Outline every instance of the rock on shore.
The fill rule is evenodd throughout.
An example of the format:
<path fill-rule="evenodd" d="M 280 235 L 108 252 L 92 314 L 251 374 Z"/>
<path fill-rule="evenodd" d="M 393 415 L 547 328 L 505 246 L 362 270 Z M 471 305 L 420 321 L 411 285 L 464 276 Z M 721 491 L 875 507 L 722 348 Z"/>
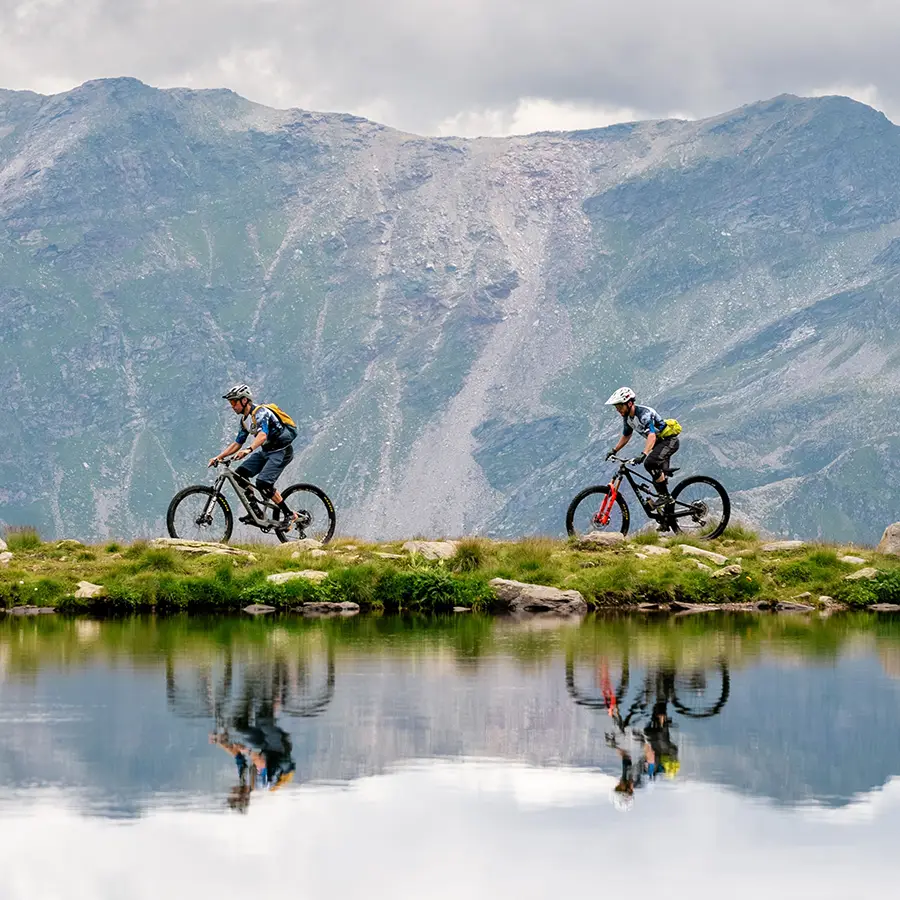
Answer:
<path fill-rule="evenodd" d="M 587 605 L 581 593 L 574 590 L 562 590 L 547 586 L 524 583 L 506 579 L 494 578 L 489 582 L 498 599 L 513 613 L 540 613 L 563 617 L 583 615 L 587 612 Z"/>

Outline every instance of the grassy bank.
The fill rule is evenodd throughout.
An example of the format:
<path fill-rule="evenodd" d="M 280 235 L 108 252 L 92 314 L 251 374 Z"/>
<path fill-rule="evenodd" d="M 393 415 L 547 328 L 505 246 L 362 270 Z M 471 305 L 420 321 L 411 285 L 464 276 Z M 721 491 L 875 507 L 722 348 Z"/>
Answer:
<path fill-rule="evenodd" d="M 489 581 L 497 577 L 579 591 L 592 608 L 632 608 L 640 604 L 770 602 L 801 601 L 816 605 L 822 595 L 853 608 L 900 601 L 900 558 L 879 555 L 872 550 L 811 543 L 794 551 L 766 552 L 756 535 L 730 528 L 718 541 L 694 545 L 723 555 L 729 565 L 740 565 L 740 572 L 713 577 L 722 564 L 691 557 L 679 545 L 690 541 L 660 541 L 656 535 L 642 535 L 618 547 L 584 551 L 563 540 L 532 538 L 506 542 L 475 538 L 460 540 L 453 558 L 433 561 L 403 552 L 401 542 L 376 544 L 341 539 L 327 546 L 324 557 L 306 551 L 294 558 L 292 545 L 248 547 L 254 557 L 199 556 L 143 543 L 84 546 L 72 541 L 42 542 L 34 532 L 20 531 L 5 536 L 13 557 L 0 570 L 0 608 L 22 605 L 53 606 L 60 610 L 117 613 L 144 611 L 237 611 L 254 602 L 288 610 L 308 601 L 356 602 L 362 610 L 442 612 L 458 607 L 494 612 L 498 605 Z M 277 585 L 266 580 L 270 574 L 313 569 L 328 573 L 320 583 L 301 578 Z M 77 584 L 84 581 L 104 586 L 104 597 L 76 598 Z M 851 581 L 845 579 L 864 565 L 878 570 L 875 578 Z M 847 553 L 865 559 L 865 564 L 840 561 Z"/>

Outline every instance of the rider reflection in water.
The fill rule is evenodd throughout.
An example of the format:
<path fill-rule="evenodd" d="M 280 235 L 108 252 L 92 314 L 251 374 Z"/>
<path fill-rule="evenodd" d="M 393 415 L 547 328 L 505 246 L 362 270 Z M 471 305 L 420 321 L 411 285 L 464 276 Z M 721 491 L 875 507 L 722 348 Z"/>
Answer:
<path fill-rule="evenodd" d="M 636 730 L 631 732 L 642 744 L 642 754 L 640 760 L 635 764 L 630 750 L 620 747 L 614 733 L 606 733 L 607 742 L 620 756 L 622 771 L 620 779 L 613 791 L 613 803 L 619 809 L 629 809 L 633 801 L 634 791 L 645 783 L 652 783 L 660 773 L 674 777 L 680 766 L 678 759 L 678 746 L 671 740 L 670 729 L 672 721 L 668 714 L 668 706 L 666 700 L 659 700 L 654 704 L 651 718 L 643 732 Z M 617 726 L 625 733 L 625 727 L 614 706 L 609 711 Z"/>
<path fill-rule="evenodd" d="M 230 727 L 244 740 L 240 741 L 231 739 L 228 729 L 221 733 L 210 734 L 210 742 L 219 746 L 233 757 L 237 768 L 239 783 L 231 789 L 228 800 L 229 807 L 244 813 L 249 805 L 251 793 L 255 790 L 274 791 L 291 782 L 296 768 L 292 755 L 292 742 L 289 734 L 276 723 L 278 702 L 267 699 L 260 702 L 257 708 L 253 709 L 250 703 L 245 704 L 230 721 Z"/>

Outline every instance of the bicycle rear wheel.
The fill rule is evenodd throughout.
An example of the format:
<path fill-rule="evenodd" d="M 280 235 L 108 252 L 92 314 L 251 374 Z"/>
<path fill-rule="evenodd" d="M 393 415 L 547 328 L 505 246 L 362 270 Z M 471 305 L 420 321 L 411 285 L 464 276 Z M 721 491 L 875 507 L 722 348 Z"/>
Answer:
<path fill-rule="evenodd" d="M 683 715 L 692 718 L 705 718 L 717 715 L 728 701 L 730 694 L 730 676 L 727 664 L 721 659 L 716 666 L 717 674 L 710 677 L 706 670 L 701 668 L 676 675 L 672 698 L 675 709 Z"/>
<path fill-rule="evenodd" d="M 694 476 L 686 479 L 675 486 L 671 493 L 673 500 L 673 515 L 670 519 L 670 524 L 675 532 L 680 532 L 693 537 L 705 540 L 711 540 L 719 536 L 726 529 L 730 516 L 730 500 L 723 486 L 713 478 L 706 476 Z"/>
<path fill-rule="evenodd" d="M 597 519 L 603 502 L 607 497 L 610 489 L 608 485 L 588 487 L 575 496 L 566 512 L 566 528 L 569 536 L 576 537 L 595 531 L 620 532 L 626 536 L 630 523 L 630 514 L 627 504 L 621 494 L 617 494 L 613 507 L 610 511 L 608 524 L 603 525 Z"/>
<path fill-rule="evenodd" d="M 167 529 L 170 537 L 189 540 L 227 543 L 231 535 L 233 526 L 233 515 L 225 498 L 208 486 L 193 486 L 184 489 L 175 495 L 167 509 Z"/>
<path fill-rule="evenodd" d="M 281 542 L 290 542 L 308 538 L 317 540 L 324 544 L 330 540 L 334 533 L 336 522 L 334 506 L 323 490 L 311 484 L 295 484 L 282 491 L 283 501 L 291 511 L 298 514 L 299 518 L 297 524 L 287 530 L 275 529 L 275 532 Z M 281 511 L 276 509 L 272 516 L 277 520 L 281 518 Z"/>

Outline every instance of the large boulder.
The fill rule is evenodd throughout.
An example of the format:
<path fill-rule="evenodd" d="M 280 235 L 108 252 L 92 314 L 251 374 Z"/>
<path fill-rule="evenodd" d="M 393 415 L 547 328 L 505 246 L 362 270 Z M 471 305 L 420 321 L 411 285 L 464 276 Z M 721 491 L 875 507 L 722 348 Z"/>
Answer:
<path fill-rule="evenodd" d="M 327 601 L 310 601 L 303 604 L 294 610 L 307 617 L 350 616 L 356 615 L 360 612 L 360 608 L 358 604 L 352 601 L 331 602 Z"/>
<path fill-rule="evenodd" d="M 805 546 L 805 542 L 800 540 L 782 540 L 763 544 L 760 549 L 765 552 L 778 552 L 791 551 L 801 549 Z"/>
<path fill-rule="evenodd" d="M 604 532 L 592 531 L 581 536 L 576 543 L 577 548 L 583 550 L 593 550 L 624 545 L 625 541 L 624 535 L 619 532 Z"/>
<path fill-rule="evenodd" d="M 776 611 L 796 612 L 806 612 L 814 610 L 816 608 L 811 604 L 797 601 L 797 600 L 791 601 L 779 601 L 775 606 Z"/>
<path fill-rule="evenodd" d="M 878 570 L 873 567 L 866 567 L 844 576 L 844 580 L 852 581 L 863 580 L 871 580 L 876 578 L 878 574 Z"/>
<path fill-rule="evenodd" d="M 104 586 L 91 583 L 87 581 L 81 581 L 77 583 L 77 590 L 74 596 L 79 599 L 88 599 L 106 596 L 107 591 Z"/>
<path fill-rule="evenodd" d="M 426 559 L 434 560 L 452 558 L 457 553 L 458 541 L 407 541 L 402 545 L 402 549 L 410 554 L 416 554 L 420 555 Z"/>
<path fill-rule="evenodd" d="M 579 591 L 571 590 L 562 590 L 552 587 L 525 583 L 505 579 L 495 578 L 490 581 L 490 585 L 499 601 L 513 613 L 541 613 L 564 617 L 582 615 L 587 612 L 587 605 Z"/>
<path fill-rule="evenodd" d="M 880 542 L 876 548 L 879 553 L 895 555 L 900 555 L 900 522 L 890 525 L 886 528 Z"/>
<path fill-rule="evenodd" d="M 662 556 L 671 554 L 671 550 L 665 547 L 649 544 L 631 544 L 631 550 L 639 551 L 647 556 Z"/>
<path fill-rule="evenodd" d="M 3 552 L 8 550 L 8 546 L 2 538 L 0 538 L 0 552 Z"/>
<path fill-rule="evenodd" d="M 297 579 L 305 579 L 310 581 L 319 582 L 327 578 L 328 572 L 317 570 L 303 570 L 280 573 L 277 573 L 267 576 L 267 581 L 276 584 L 283 584 L 289 581 Z"/>
<path fill-rule="evenodd" d="M 215 542 L 195 541 L 171 538 L 157 538 L 150 542 L 150 546 L 156 548 L 169 548 L 181 552 L 196 554 L 223 555 L 243 558 L 253 563 L 258 559 L 253 553 L 221 543 Z"/>
<path fill-rule="evenodd" d="M 687 544 L 680 544 L 681 553 L 705 559 L 720 565 L 724 565 L 727 561 L 728 557 L 723 555 Z"/>
<path fill-rule="evenodd" d="M 302 552 L 307 552 L 317 550 L 321 550 L 322 546 L 321 542 L 312 538 L 306 538 L 290 543 L 290 546 L 293 551 L 292 558 L 300 556 Z"/>

